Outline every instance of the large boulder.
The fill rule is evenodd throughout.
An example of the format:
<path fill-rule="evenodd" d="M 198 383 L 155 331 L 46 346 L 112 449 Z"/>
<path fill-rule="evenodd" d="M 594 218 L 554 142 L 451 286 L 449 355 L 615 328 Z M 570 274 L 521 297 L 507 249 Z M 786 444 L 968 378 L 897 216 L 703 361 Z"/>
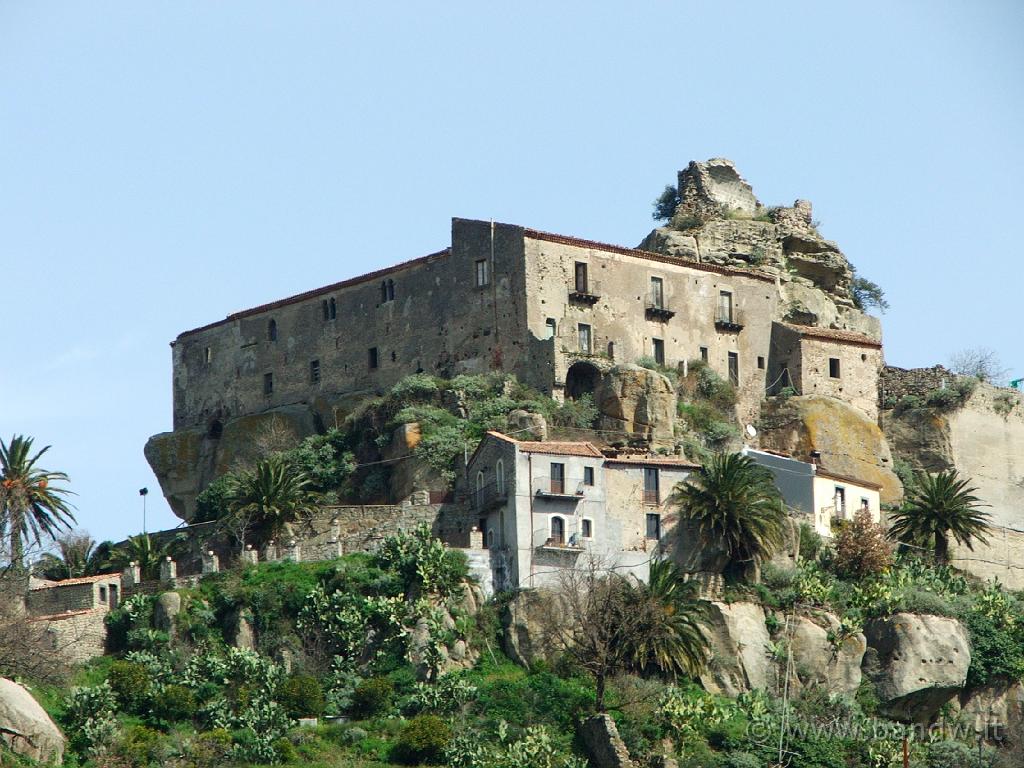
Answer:
<path fill-rule="evenodd" d="M 631 759 L 627 748 L 619 735 L 616 724 L 610 715 L 603 713 L 588 718 L 579 725 L 580 737 L 594 768 L 634 768 L 635 764 Z"/>
<path fill-rule="evenodd" d="M 312 408 L 306 405 L 296 404 L 276 408 L 260 413 L 241 416 L 225 423 L 217 448 L 215 472 L 217 476 L 245 467 L 270 454 L 292 448 L 304 438 L 317 433 L 317 418 Z"/>
<path fill-rule="evenodd" d="M 866 481 L 881 486 L 880 496 L 883 503 L 897 502 L 902 496 L 902 485 L 893 470 L 893 459 L 885 437 L 878 425 L 858 409 L 839 400 L 825 396 L 811 395 L 765 401 L 762 411 L 760 441 L 761 448 L 784 453 L 809 462 L 813 451 L 819 452 L 821 465 L 832 472 Z"/>
<path fill-rule="evenodd" d="M 153 618 L 155 627 L 170 634 L 174 634 L 176 618 L 181 611 L 182 603 L 181 595 L 177 592 L 169 591 L 161 594 L 157 599 L 154 607 Z"/>
<path fill-rule="evenodd" d="M 64 737 L 42 707 L 24 687 L 6 678 L 0 678 L 0 739 L 13 752 L 39 762 L 61 764 L 65 743 Z"/>
<path fill-rule="evenodd" d="M 506 606 L 502 613 L 503 645 L 506 655 L 520 666 L 529 667 L 534 660 L 547 658 L 547 650 L 542 619 L 547 602 L 556 598 L 549 593 L 539 591 L 519 592 Z"/>
<path fill-rule="evenodd" d="M 170 432 L 160 433 L 149 438 L 144 449 L 144 455 L 160 484 L 162 492 L 175 515 L 187 521 L 195 516 L 196 497 L 203 487 L 212 480 L 212 467 L 216 442 L 208 437 L 206 430 L 199 428 L 184 428 Z"/>
<path fill-rule="evenodd" d="M 794 683 L 800 687 L 823 687 L 836 693 L 854 694 L 862 682 L 861 664 L 867 647 L 865 636 L 860 632 L 843 636 L 838 618 L 831 613 L 819 612 L 812 617 L 796 615 L 790 619 L 790 626 L 779 629 L 782 637 L 788 636 L 792 653 Z"/>
<path fill-rule="evenodd" d="M 970 726 L 979 737 L 999 746 L 1007 760 L 1005 765 L 1024 766 L 1024 682 L 1002 682 L 964 692 L 961 698 L 960 720 Z"/>
<path fill-rule="evenodd" d="M 639 438 L 665 443 L 672 442 L 676 407 L 676 393 L 670 381 L 663 375 L 655 371 L 633 364 L 626 364 L 613 367 L 603 375 L 594 395 L 594 400 L 599 412 L 602 429 L 627 432 Z"/>
<path fill-rule="evenodd" d="M 971 657 L 969 638 L 966 628 L 954 619 L 939 616 L 899 613 L 889 617 L 870 620 L 864 625 L 868 649 L 863 662 L 863 672 L 874 682 L 879 702 L 879 711 L 886 716 L 908 722 L 928 722 L 942 706 L 956 697 L 965 684 Z"/>
<path fill-rule="evenodd" d="M 764 610 L 759 604 L 746 602 L 726 603 L 710 602 L 707 621 L 701 629 L 708 642 L 710 659 L 700 678 L 703 687 L 710 692 L 733 697 L 752 690 L 765 689 L 768 683 L 770 663 L 768 653 L 770 638 L 766 627 Z"/>

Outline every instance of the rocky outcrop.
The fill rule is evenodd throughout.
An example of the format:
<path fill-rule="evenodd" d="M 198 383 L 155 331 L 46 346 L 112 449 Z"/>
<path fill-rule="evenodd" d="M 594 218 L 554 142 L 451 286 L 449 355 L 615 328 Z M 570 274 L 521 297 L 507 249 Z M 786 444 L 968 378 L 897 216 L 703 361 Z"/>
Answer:
<path fill-rule="evenodd" d="M 978 736 L 998 746 L 1008 759 L 1005 765 L 1024 765 L 1024 682 L 1019 681 L 1010 683 L 1006 681 L 965 692 L 961 698 L 960 720 L 970 726 Z"/>
<path fill-rule="evenodd" d="M 766 627 L 764 609 L 756 603 L 739 602 L 730 604 L 718 602 L 710 602 L 707 620 L 702 629 L 709 646 L 710 657 L 707 666 L 700 676 L 701 685 L 710 692 L 733 697 L 750 690 L 765 689 L 768 683 L 770 662 L 767 651 L 770 640 Z"/>
<path fill-rule="evenodd" d="M 65 743 L 64 737 L 42 707 L 24 687 L 6 678 L 0 678 L 0 739 L 12 752 L 38 762 L 61 764 Z"/>
<path fill-rule="evenodd" d="M 821 396 L 799 396 L 766 401 L 762 410 L 760 444 L 762 448 L 781 452 L 809 462 L 813 451 L 820 452 L 820 465 L 832 472 L 867 481 L 881 486 L 881 501 L 887 504 L 902 498 L 902 486 L 894 471 L 891 453 L 883 431 L 861 411 L 839 400 Z"/>
<path fill-rule="evenodd" d="M 628 751 L 618 732 L 616 724 L 609 714 L 598 714 L 584 720 L 579 726 L 580 738 L 591 761 L 591 765 L 597 768 L 634 768 L 635 764 L 631 759 Z"/>
<path fill-rule="evenodd" d="M 174 633 L 176 616 L 181 612 L 182 602 L 181 595 L 175 591 L 161 593 L 157 599 L 154 607 L 153 620 L 156 628 L 170 634 Z"/>
<path fill-rule="evenodd" d="M 627 432 L 637 437 L 661 443 L 672 442 L 676 403 L 676 394 L 672 385 L 665 376 L 655 371 L 637 365 L 627 364 L 613 367 L 603 375 L 593 397 L 600 415 L 601 429 Z"/>
<path fill-rule="evenodd" d="M 521 440 L 536 440 L 543 441 L 547 439 L 547 422 L 542 414 L 532 412 L 520 409 L 515 409 L 508 414 L 508 431 Z"/>
<path fill-rule="evenodd" d="M 823 687 L 836 693 L 855 694 L 862 681 L 861 665 L 867 646 L 864 634 L 859 632 L 847 635 L 842 634 L 839 620 L 835 615 L 825 612 L 817 612 L 812 616 L 794 616 L 789 619 L 789 625 L 783 624 L 779 631 L 779 639 L 788 637 L 792 654 L 792 682 L 798 687 Z"/>
<path fill-rule="evenodd" d="M 940 616 L 899 613 L 890 617 L 870 620 L 864 627 L 868 648 L 862 669 L 875 685 L 881 713 L 895 719 L 911 722 L 927 722 L 945 704 L 958 696 L 966 681 L 971 655 L 967 630 L 956 620 Z"/>
<path fill-rule="evenodd" d="M 519 592 L 507 604 L 502 613 L 503 636 L 502 636 L 504 651 L 515 663 L 528 668 L 532 662 L 547 656 L 541 617 L 546 601 L 553 599 L 549 593 L 539 591 Z"/>
<path fill-rule="evenodd" d="M 256 650 L 256 640 L 250 614 L 244 608 L 232 612 L 228 617 L 225 636 L 229 644 L 237 648 L 245 650 Z"/>

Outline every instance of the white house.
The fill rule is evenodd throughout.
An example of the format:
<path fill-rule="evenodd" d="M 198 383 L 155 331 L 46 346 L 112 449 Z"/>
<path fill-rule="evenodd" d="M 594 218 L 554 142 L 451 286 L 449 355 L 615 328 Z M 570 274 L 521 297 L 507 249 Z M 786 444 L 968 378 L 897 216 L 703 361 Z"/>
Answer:
<path fill-rule="evenodd" d="M 497 588 L 527 588 L 554 584 L 562 571 L 592 562 L 646 579 L 650 560 L 656 554 L 660 540 L 673 520 L 665 514 L 666 502 L 675 484 L 685 479 L 695 465 L 680 459 L 657 456 L 606 456 L 590 442 L 551 442 L 519 441 L 492 430 L 484 438 L 468 463 L 468 478 L 485 545 L 491 549 Z"/>
<path fill-rule="evenodd" d="M 818 533 L 827 537 L 832 536 L 832 520 L 852 520 L 855 514 L 862 509 L 867 509 L 871 514 L 872 520 L 877 523 L 881 519 L 880 496 L 881 486 L 871 482 L 831 472 L 819 465 L 798 460 L 781 454 L 745 448 L 743 453 L 773 473 L 776 485 L 787 505 L 809 517 Z"/>

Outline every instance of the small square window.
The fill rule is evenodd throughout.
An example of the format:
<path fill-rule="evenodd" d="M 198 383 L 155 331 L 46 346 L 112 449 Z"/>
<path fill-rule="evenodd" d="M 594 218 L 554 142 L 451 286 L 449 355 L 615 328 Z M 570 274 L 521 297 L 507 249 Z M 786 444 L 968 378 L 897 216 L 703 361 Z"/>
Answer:
<path fill-rule="evenodd" d="M 371 369 L 377 369 L 379 366 L 379 361 L 378 348 L 374 347 L 368 349 L 368 367 Z"/>
<path fill-rule="evenodd" d="M 757 356 L 757 368 L 761 370 L 765 369 L 765 358 L 762 356 Z"/>
<path fill-rule="evenodd" d="M 476 287 L 482 287 L 489 284 L 489 268 L 487 259 L 475 261 L 475 267 Z"/>
<path fill-rule="evenodd" d="M 312 360 L 310 363 L 310 381 L 313 385 L 319 383 L 321 379 L 320 360 Z"/>
<path fill-rule="evenodd" d="M 593 524 L 592 520 L 584 518 L 582 521 L 581 530 L 581 534 L 582 538 L 589 539 L 593 538 Z"/>
<path fill-rule="evenodd" d="M 263 391 L 265 395 L 270 395 L 273 391 L 273 373 L 265 373 L 263 379 Z"/>
<path fill-rule="evenodd" d="M 583 482 L 585 486 L 594 486 L 594 467 L 584 467 L 583 474 Z"/>
<path fill-rule="evenodd" d="M 829 376 L 832 378 L 840 378 L 840 358 L 829 358 Z"/>

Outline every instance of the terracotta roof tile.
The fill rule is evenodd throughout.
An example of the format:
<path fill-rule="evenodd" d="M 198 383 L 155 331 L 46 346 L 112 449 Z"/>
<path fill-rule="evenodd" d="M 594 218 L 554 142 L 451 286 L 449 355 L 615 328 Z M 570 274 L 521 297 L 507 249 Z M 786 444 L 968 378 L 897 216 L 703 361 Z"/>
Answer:
<path fill-rule="evenodd" d="M 95 583 L 101 581 L 113 579 L 120 579 L 121 572 L 105 574 L 94 576 L 82 577 L 50 582 L 33 588 L 29 591 L 36 591 L 89 583 Z"/>
<path fill-rule="evenodd" d="M 496 438 L 515 444 L 519 450 L 529 453 L 538 453 L 554 455 L 581 456 L 599 458 L 605 457 L 596 446 L 589 442 L 547 441 L 520 441 L 495 431 L 488 431 L 487 434 Z"/>
<path fill-rule="evenodd" d="M 881 342 L 863 334 L 845 330 L 805 326 L 783 323 L 785 327 L 805 337 L 819 338 L 827 340 L 856 344 L 878 348 L 882 347 Z"/>
<path fill-rule="evenodd" d="M 680 468 L 697 469 L 700 465 L 683 458 L 657 455 L 655 456 L 630 456 L 608 457 L 604 463 L 611 465 L 619 464 L 626 465 L 649 466 L 660 466 Z"/>

